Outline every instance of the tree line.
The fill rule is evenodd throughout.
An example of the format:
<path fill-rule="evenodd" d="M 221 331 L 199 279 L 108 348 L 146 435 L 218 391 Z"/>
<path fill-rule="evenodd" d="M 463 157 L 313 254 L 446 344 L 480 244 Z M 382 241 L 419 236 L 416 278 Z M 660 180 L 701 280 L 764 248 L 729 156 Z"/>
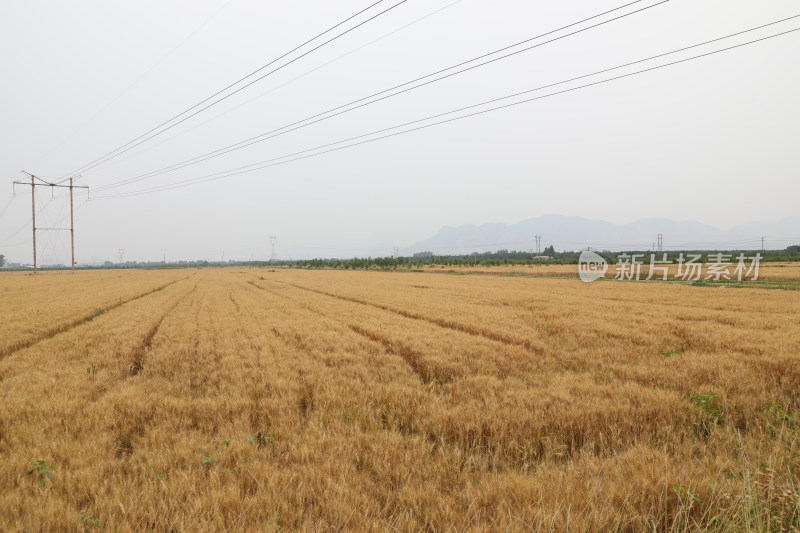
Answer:
<path fill-rule="evenodd" d="M 582 251 L 572 251 L 556 252 L 552 246 L 547 246 L 539 257 L 527 251 L 503 250 L 463 255 L 437 255 L 431 252 L 421 252 L 408 257 L 394 257 L 339 259 L 321 259 L 280 261 L 269 264 L 300 268 L 367 269 L 371 268 L 380 269 L 416 268 L 435 266 L 491 266 L 514 265 L 555 264 L 578 264 Z M 655 253 L 659 261 L 666 252 L 669 261 L 677 261 L 680 255 L 696 254 L 701 256 L 700 262 L 704 263 L 719 253 L 730 255 L 735 260 L 742 253 L 749 258 L 760 252 L 762 262 L 785 262 L 800 261 L 800 245 L 792 245 L 783 250 L 767 250 L 763 252 L 751 250 L 686 250 Z M 638 250 L 623 252 L 615 252 L 592 250 L 600 255 L 610 264 L 616 264 L 622 254 L 641 254 L 648 262 L 653 250 Z"/>
<path fill-rule="evenodd" d="M 178 263 L 142 262 L 128 262 L 121 265 L 106 261 L 104 265 L 87 268 L 117 268 L 216 267 L 229 265 L 250 266 L 281 266 L 295 268 L 371 269 L 387 270 L 394 269 L 410 269 L 437 266 L 462 267 L 549 264 L 577 264 L 582 251 L 556 252 L 552 246 L 547 246 L 539 257 L 528 251 L 506 250 L 458 255 L 438 255 L 431 252 L 420 252 L 408 257 L 373 257 L 345 259 L 329 258 L 269 262 L 261 261 L 247 261 L 220 263 L 204 261 L 182 261 Z M 789 262 L 800 261 L 800 245 L 793 245 L 781 250 L 767 250 L 763 252 L 751 250 L 687 250 L 666 252 L 668 261 L 677 261 L 680 254 L 696 254 L 701 256 L 700 262 L 705 263 L 710 257 L 720 253 L 731 255 L 734 260 L 742 253 L 749 258 L 760 252 L 762 262 Z M 649 261 L 652 250 L 644 250 L 621 252 L 593 250 L 600 255 L 610 264 L 616 264 L 622 254 L 642 254 L 645 261 Z M 0 254 L 0 268 L 5 266 L 6 260 L 4 255 Z M 663 254 L 657 254 L 657 259 L 662 259 Z"/>

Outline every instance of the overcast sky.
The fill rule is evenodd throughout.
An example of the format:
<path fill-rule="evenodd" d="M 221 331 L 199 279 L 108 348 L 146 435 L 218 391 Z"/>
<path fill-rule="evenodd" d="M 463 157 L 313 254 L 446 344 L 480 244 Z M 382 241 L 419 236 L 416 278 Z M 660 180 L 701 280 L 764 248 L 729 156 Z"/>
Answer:
<path fill-rule="evenodd" d="M 299 161 L 187 187 L 133 196 L 114 197 L 263 161 L 666 52 L 799 14 L 796 0 L 672 0 L 630 16 L 209 161 L 124 186 L 101 188 L 211 151 L 625 4 L 625 0 L 534 1 L 530 0 L 408 0 L 397 7 L 119 157 L 81 173 L 80 182 L 92 186 L 92 201 L 76 191 L 76 259 L 82 263 L 117 258 L 120 247 L 131 260 L 221 259 L 269 258 L 269 235 L 277 236 L 280 257 L 383 255 L 434 234 L 443 225 L 518 221 L 546 214 L 577 215 L 625 224 L 644 217 L 695 220 L 725 229 L 747 221 L 773 221 L 800 214 L 799 153 L 800 31 L 679 65 Z M 246 0 L 140 1 L 33 1 L 0 3 L 0 251 L 12 261 L 30 262 L 30 187 L 18 186 L 12 199 L 12 181 L 26 179 L 21 169 L 49 178 L 62 178 L 153 128 L 369 5 L 371 0 L 282 2 Z M 584 81 L 600 80 L 800 27 L 800 18 L 734 38 Z M 69 210 L 63 194 L 37 189 L 37 227 L 67 227 Z M 68 262 L 68 233 L 43 231 L 39 236 L 40 262 Z M 399 1 L 387 0 L 260 73 L 264 74 Z M 643 0 L 592 23 L 656 4 L 660 0 Z M 556 37 L 592 24 L 586 23 L 552 35 Z M 576 81 L 548 92 L 580 85 Z"/>

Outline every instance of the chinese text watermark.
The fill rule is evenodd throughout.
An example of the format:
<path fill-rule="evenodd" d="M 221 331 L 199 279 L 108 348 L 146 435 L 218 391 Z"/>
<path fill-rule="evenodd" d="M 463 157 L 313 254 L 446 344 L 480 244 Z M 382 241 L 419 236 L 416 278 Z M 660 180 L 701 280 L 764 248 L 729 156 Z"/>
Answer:
<path fill-rule="evenodd" d="M 761 257 L 760 253 L 748 257 L 744 252 L 737 255 L 721 253 L 707 254 L 705 262 L 701 254 L 680 254 L 676 261 L 668 259 L 668 254 L 664 253 L 659 259 L 657 254 L 622 254 L 617 257 L 612 279 L 623 280 L 666 280 L 673 279 L 688 281 L 754 281 L 758 280 Z M 611 267 L 603 257 L 596 253 L 588 250 L 581 253 L 579 260 L 579 277 L 585 282 L 591 282 L 604 277 Z"/>

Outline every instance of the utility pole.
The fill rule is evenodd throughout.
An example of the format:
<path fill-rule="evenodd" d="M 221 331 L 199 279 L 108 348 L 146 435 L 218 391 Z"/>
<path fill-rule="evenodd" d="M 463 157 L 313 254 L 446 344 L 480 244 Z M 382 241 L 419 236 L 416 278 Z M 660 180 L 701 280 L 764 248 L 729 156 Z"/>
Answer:
<path fill-rule="evenodd" d="M 59 183 L 50 182 L 43 179 L 23 170 L 22 172 L 30 177 L 30 183 L 32 195 L 32 232 L 33 254 L 33 271 L 35 276 L 38 269 L 36 245 L 36 235 L 37 229 L 42 230 L 63 230 L 66 228 L 36 228 L 36 221 L 35 191 L 36 187 L 51 187 L 51 192 L 56 188 L 68 188 L 70 200 L 70 226 L 69 230 L 71 234 L 71 271 L 74 275 L 75 266 L 74 243 L 74 211 L 73 190 L 76 188 L 89 189 L 89 186 L 75 186 L 73 181 L 77 176 L 69 178 L 69 185 L 62 185 Z M 15 181 L 14 184 L 28 185 L 27 181 Z"/>
<path fill-rule="evenodd" d="M 34 177 L 32 174 L 31 177 L 32 207 L 32 230 L 33 252 L 33 272 L 35 276 L 37 272 L 36 242 L 36 232 L 35 209 L 35 186 Z"/>
<path fill-rule="evenodd" d="M 75 263 L 74 240 L 74 221 L 73 198 L 73 178 L 71 177 L 69 181 L 70 201 L 70 222 L 71 244 L 71 273 L 74 274 L 75 272 Z"/>
<path fill-rule="evenodd" d="M 659 254 L 663 252 L 663 234 L 658 234 L 658 252 Z"/>

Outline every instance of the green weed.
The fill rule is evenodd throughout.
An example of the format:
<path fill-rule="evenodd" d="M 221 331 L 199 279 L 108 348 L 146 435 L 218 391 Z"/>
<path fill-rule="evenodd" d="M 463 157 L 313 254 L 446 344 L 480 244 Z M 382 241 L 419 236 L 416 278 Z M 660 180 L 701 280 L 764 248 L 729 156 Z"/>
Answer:
<path fill-rule="evenodd" d="M 51 473 L 50 469 L 56 469 L 53 466 L 48 464 L 47 461 L 42 460 L 32 461 L 31 465 L 34 467 L 26 473 L 29 475 L 37 475 L 37 483 L 39 487 L 43 487 L 45 484 L 45 480 L 51 478 Z"/>
<path fill-rule="evenodd" d="M 92 518 L 91 515 L 88 515 L 85 510 L 80 510 L 78 518 L 78 522 L 83 523 L 88 523 L 94 526 L 99 525 L 99 518 Z"/>

